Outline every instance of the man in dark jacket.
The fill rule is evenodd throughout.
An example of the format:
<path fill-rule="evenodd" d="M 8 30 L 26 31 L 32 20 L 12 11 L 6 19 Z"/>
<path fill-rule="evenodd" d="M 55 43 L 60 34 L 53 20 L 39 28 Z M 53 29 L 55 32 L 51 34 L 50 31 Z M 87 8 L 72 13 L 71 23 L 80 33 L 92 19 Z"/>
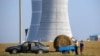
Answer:
<path fill-rule="evenodd" d="M 84 45 L 83 40 L 81 40 L 80 45 L 80 53 L 82 54 L 84 49 Z"/>

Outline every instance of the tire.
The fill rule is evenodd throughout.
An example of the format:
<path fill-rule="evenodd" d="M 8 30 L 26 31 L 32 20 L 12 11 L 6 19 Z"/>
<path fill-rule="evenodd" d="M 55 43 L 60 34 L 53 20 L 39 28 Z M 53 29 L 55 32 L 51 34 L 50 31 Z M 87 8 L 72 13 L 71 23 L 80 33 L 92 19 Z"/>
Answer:
<path fill-rule="evenodd" d="M 38 50 L 38 54 L 42 54 L 43 52 L 43 50 Z"/>
<path fill-rule="evenodd" d="M 18 53 L 17 52 L 16 48 L 15 50 L 14 48 L 11 53 L 14 54 Z"/>

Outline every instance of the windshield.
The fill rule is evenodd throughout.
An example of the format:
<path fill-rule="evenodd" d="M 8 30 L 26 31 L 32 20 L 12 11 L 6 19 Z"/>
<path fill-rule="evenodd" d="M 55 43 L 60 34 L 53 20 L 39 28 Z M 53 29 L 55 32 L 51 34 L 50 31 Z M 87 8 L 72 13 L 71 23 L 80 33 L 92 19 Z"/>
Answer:
<path fill-rule="evenodd" d="M 42 43 L 38 42 L 36 42 L 36 45 L 39 46 L 44 46 Z"/>

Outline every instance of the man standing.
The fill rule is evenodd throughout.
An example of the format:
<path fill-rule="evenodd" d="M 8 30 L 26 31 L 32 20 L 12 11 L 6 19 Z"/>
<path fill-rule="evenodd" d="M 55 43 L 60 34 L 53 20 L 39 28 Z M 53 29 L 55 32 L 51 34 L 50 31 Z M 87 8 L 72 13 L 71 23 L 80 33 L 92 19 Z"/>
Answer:
<path fill-rule="evenodd" d="M 28 42 L 28 51 L 31 51 L 31 42 Z"/>
<path fill-rule="evenodd" d="M 78 42 L 79 41 L 75 40 L 75 54 L 78 55 Z"/>
<path fill-rule="evenodd" d="M 80 45 L 80 51 L 81 55 L 84 49 L 84 45 L 83 40 L 81 40 Z"/>

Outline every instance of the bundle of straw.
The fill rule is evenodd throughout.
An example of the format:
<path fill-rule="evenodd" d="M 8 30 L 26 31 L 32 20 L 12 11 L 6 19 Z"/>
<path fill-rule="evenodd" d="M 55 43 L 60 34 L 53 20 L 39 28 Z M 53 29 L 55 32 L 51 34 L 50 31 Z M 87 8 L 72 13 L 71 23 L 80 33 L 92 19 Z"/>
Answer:
<path fill-rule="evenodd" d="M 67 46 L 72 44 L 72 42 L 69 36 L 64 35 L 60 35 L 56 37 L 54 41 L 54 47 L 56 50 L 57 52 L 57 48 L 61 46 Z"/>

